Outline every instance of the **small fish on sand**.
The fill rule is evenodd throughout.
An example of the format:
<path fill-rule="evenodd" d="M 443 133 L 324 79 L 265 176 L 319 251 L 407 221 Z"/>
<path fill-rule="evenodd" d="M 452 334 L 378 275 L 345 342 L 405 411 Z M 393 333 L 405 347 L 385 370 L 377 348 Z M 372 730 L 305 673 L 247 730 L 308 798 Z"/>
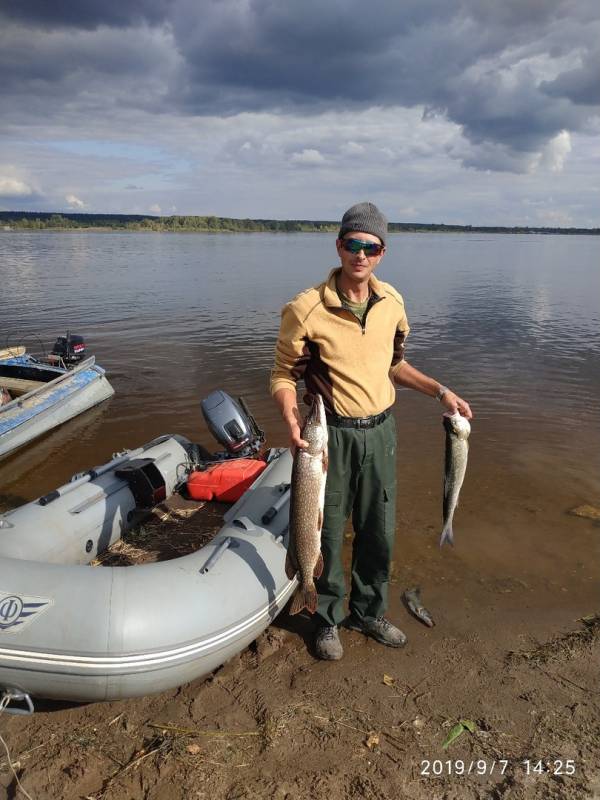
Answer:
<path fill-rule="evenodd" d="M 459 496 L 466 472 L 468 457 L 468 438 L 472 427 L 467 419 L 457 412 L 453 414 L 444 413 L 443 418 L 443 424 L 446 431 L 444 487 L 443 510 L 443 528 L 440 539 L 440 548 L 445 542 L 454 545 L 453 522 L 453 516 L 458 503 Z"/>
<path fill-rule="evenodd" d="M 403 593 L 403 599 L 410 612 L 419 620 L 429 627 L 433 627 L 435 623 L 429 611 L 424 606 L 421 600 L 419 587 L 415 587 L 407 590 Z"/>
<path fill-rule="evenodd" d="M 317 593 L 314 580 L 322 575 L 323 561 L 321 550 L 321 534 L 328 461 L 328 433 L 323 398 L 319 395 L 315 395 L 312 406 L 301 428 L 301 438 L 308 442 L 308 448 L 297 448 L 293 461 L 291 481 L 289 520 L 290 537 L 285 567 L 287 576 L 291 579 L 299 572 L 300 585 L 293 597 L 289 613 L 296 614 L 306 608 L 312 615 L 317 609 Z"/>

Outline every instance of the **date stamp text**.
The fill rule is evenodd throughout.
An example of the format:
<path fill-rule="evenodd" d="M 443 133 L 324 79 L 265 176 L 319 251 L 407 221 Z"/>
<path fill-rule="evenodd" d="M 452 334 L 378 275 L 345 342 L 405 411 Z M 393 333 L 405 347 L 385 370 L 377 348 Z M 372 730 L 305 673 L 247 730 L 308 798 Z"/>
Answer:
<path fill-rule="evenodd" d="M 482 776 L 503 775 L 509 770 L 518 770 L 528 776 L 541 775 L 545 773 L 556 776 L 573 776 L 576 772 L 576 762 L 571 759 L 526 759 L 512 763 L 507 759 L 482 759 L 469 760 L 455 759 L 423 759 L 420 763 L 420 774 L 424 777 L 459 776 Z"/>

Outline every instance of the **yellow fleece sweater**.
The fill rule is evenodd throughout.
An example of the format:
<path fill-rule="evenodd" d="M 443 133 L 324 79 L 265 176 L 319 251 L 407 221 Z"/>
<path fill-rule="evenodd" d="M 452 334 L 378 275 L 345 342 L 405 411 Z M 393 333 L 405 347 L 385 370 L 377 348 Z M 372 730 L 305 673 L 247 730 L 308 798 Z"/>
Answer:
<path fill-rule="evenodd" d="M 343 307 L 336 290 L 336 277 L 340 268 L 331 271 L 326 281 L 299 294 L 283 308 L 274 366 L 271 376 L 271 394 L 282 388 L 296 389 L 296 382 L 302 377 L 308 394 L 321 393 L 327 410 L 343 416 L 362 417 L 380 413 L 394 404 L 395 392 L 391 376 L 402 367 L 405 340 L 409 329 L 402 296 L 390 285 L 370 276 L 371 299 L 362 323 L 352 312 Z"/>

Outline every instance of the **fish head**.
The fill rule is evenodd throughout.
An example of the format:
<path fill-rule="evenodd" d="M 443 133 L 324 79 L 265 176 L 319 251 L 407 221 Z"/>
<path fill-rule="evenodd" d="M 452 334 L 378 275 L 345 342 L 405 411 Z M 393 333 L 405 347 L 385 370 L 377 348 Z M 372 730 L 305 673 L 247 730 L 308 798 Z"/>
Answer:
<path fill-rule="evenodd" d="M 308 442 L 308 446 L 307 450 L 309 454 L 315 455 L 325 450 L 328 442 L 327 425 L 323 400 L 321 394 L 314 394 L 311 407 L 304 421 L 301 431 L 301 438 Z"/>
<path fill-rule="evenodd" d="M 459 438 L 460 439 L 467 440 L 471 431 L 471 427 L 467 418 L 457 412 L 453 414 L 444 413 L 443 417 L 443 423 L 447 432 Z"/>

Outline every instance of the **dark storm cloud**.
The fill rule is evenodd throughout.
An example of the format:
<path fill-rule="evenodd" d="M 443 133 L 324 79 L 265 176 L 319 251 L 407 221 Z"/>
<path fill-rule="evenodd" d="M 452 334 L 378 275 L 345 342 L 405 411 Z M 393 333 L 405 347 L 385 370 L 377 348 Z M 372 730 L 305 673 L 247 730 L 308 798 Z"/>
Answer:
<path fill-rule="evenodd" d="M 591 3 L 565 0 L 507 0 L 501 3 L 482 0 L 450 4 L 446 0 L 406 3 L 375 1 L 367 6 L 356 1 L 322 4 L 316 0 L 295 3 L 226 1 L 212 6 L 210 15 L 193 17 L 191 3 L 181 2 L 171 22 L 185 66 L 176 100 L 195 114 L 209 107 L 221 113 L 249 110 L 302 108 L 307 112 L 375 106 L 425 106 L 427 113 L 440 113 L 461 126 L 467 139 L 476 146 L 489 141 L 522 155 L 539 151 L 563 130 L 578 131 L 596 109 L 582 108 L 583 103 L 599 104 L 600 15 Z M 583 57 L 582 67 L 565 69 L 560 60 Z M 472 164 L 481 160 L 482 150 Z"/>
<path fill-rule="evenodd" d="M 541 83 L 541 90 L 554 97 L 563 97 L 578 105 L 586 105 L 600 107 L 600 48 L 595 52 L 588 52 L 584 58 L 580 67 L 565 72 L 552 81 Z"/>
<path fill-rule="evenodd" d="M 241 111 L 318 114 L 323 111 L 389 107 L 423 107 L 426 114 L 439 114 L 460 126 L 473 151 L 461 160 L 479 168 L 526 170 L 527 154 L 539 152 L 562 131 L 579 131 L 600 109 L 600 14 L 595 0 L 439 0 L 373 0 L 367 4 L 354 0 L 204 0 L 147 0 L 91 2 L 21 2 L 10 0 L 0 7 L 0 14 L 16 27 L 3 35 L 1 65 L 4 87 L 11 92 L 15 106 L 34 107 L 50 100 L 57 111 L 68 102 L 69 108 L 118 103 L 162 114 L 231 115 Z M 151 30 L 162 32 L 152 40 Z"/>
<path fill-rule="evenodd" d="M 367 104 L 419 102 L 422 92 L 417 87 L 421 79 L 428 80 L 428 73 L 401 44 L 409 43 L 414 32 L 428 27 L 427 20 L 434 20 L 435 27 L 449 20 L 451 15 L 448 5 L 435 0 L 403 3 L 400 12 L 397 3 L 375 2 L 374 13 L 366 15 L 363 4 L 356 1 L 321 3 L 316 0 L 288 3 L 259 0 L 249 3 L 227 0 L 213 6 L 210 16 L 191 15 L 192 3 L 186 0 L 173 20 L 175 36 L 187 68 L 187 81 L 181 97 L 195 112 L 208 99 L 226 111 L 239 109 L 240 105 L 246 110 L 303 105 L 307 109 L 319 110 L 323 107 L 363 106 Z"/>
<path fill-rule="evenodd" d="M 173 61 L 172 45 L 162 30 L 145 26 L 135 30 L 102 28 L 98 31 L 58 29 L 44 32 L 34 31 L 22 25 L 3 26 L 0 20 L 0 73 L 2 77 L 2 113 L 0 117 L 0 128 L 8 132 L 23 125 L 28 126 L 30 134 L 37 127 L 40 137 L 49 126 L 58 125 L 91 130 L 98 120 L 103 120 L 115 109 L 141 109 L 154 113 L 161 110 Z"/>
<path fill-rule="evenodd" d="M 163 21 L 174 4 L 172 0 L 123 0 L 119 2 L 112 0 L 44 0 L 3 0 L 0 12 L 6 19 L 13 19 L 26 24 L 49 28 L 69 27 L 87 29 L 92 29 L 101 25 L 121 27 L 144 22 L 155 24 Z"/>

